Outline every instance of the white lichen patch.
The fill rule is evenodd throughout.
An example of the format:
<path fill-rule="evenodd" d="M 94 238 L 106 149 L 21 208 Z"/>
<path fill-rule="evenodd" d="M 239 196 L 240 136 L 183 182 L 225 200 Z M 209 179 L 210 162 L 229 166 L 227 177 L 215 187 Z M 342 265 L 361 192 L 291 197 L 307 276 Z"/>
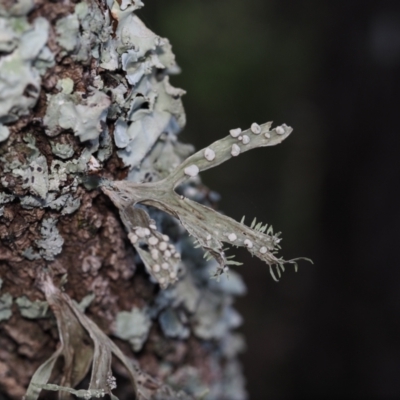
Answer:
<path fill-rule="evenodd" d="M 250 143 L 250 137 L 247 135 L 243 135 L 243 138 L 242 143 L 245 145 Z"/>
<path fill-rule="evenodd" d="M 237 238 L 236 234 L 234 233 L 230 233 L 228 236 L 229 241 L 234 242 Z"/>
<path fill-rule="evenodd" d="M 215 153 L 212 149 L 208 148 L 207 147 L 204 151 L 204 157 L 209 161 L 213 161 L 215 158 Z"/>
<path fill-rule="evenodd" d="M 265 246 L 262 246 L 259 251 L 260 251 L 261 254 L 266 254 L 268 250 Z"/>
<path fill-rule="evenodd" d="M 233 144 L 231 148 L 231 155 L 234 156 L 234 157 L 239 155 L 241 151 L 240 147 L 236 144 Z"/>
<path fill-rule="evenodd" d="M 128 234 L 128 237 L 132 244 L 136 244 L 138 240 L 138 236 L 132 232 Z"/>
<path fill-rule="evenodd" d="M 168 245 L 166 242 L 161 242 L 158 247 L 161 251 L 165 251 L 167 249 Z"/>
<path fill-rule="evenodd" d="M 256 134 L 257 135 L 261 133 L 261 129 L 260 125 L 256 123 L 252 123 L 251 128 L 250 128 L 252 133 Z"/>
<path fill-rule="evenodd" d="M 160 265 L 156 264 L 155 263 L 152 267 L 153 271 L 156 273 L 160 272 Z"/>
<path fill-rule="evenodd" d="M 184 173 L 185 171 L 185 174 L 191 177 L 194 177 L 198 175 L 199 171 L 199 167 L 196 165 L 193 164 L 185 168 Z"/>
<path fill-rule="evenodd" d="M 234 138 L 238 138 L 239 136 L 242 132 L 241 128 L 234 128 L 236 129 L 232 129 L 229 131 L 231 136 Z"/>
<path fill-rule="evenodd" d="M 244 240 L 244 245 L 248 248 L 250 249 L 253 248 L 253 242 L 251 240 L 247 239 Z"/>
<path fill-rule="evenodd" d="M 98 160 L 92 155 L 89 160 L 87 166 L 88 164 L 88 171 L 91 172 L 96 172 L 100 170 L 101 168 L 101 166 Z"/>
<path fill-rule="evenodd" d="M 153 236 L 149 238 L 148 241 L 150 245 L 154 246 L 158 244 L 159 240 L 157 237 Z"/>

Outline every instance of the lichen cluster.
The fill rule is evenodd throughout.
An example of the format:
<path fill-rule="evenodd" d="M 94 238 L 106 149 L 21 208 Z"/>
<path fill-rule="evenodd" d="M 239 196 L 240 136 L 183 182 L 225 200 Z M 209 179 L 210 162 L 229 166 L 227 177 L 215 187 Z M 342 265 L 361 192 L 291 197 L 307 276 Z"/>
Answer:
<path fill-rule="evenodd" d="M 5 292 L 0 294 L 0 321 L 10 321 L 16 309 L 24 319 L 49 321 L 51 309 L 56 318 L 60 345 L 54 354 L 38 368 L 27 391 L 26 400 L 36 400 L 42 390 L 59 391 L 62 399 L 72 394 L 82 398 L 110 396 L 114 399 L 115 380 L 111 368 L 112 353 L 123 362 L 132 383 L 132 390 L 138 399 L 245 399 L 244 381 L 237 355 L 244 347 L 244 340 L 235 330 L 243 320 L 233 307 L 234 297 L 245 294 L 246 288 L 238 273 L 230 270 L 229 266 L 239 264 L 227 256 L 224 246 L 243 247 L 267 263 L 274 277 L 282 272 L 286 261 L 277 256 L 280 238 L 266 225 L 254 223 L 249 227 L 212 210 L 219 195 L 202 187 L 199 173 L 253 148 L 276 145 L 292 132 L 286 124 L 272 129 L 270 123 L 259 125 L 254 122 L 248 130 L 232 129 L 228 136 L 195 153 L 192 146 L 179 143 L 177 135 L 186 123 L 181 98 L 185 91 L 171 86 L 169 76 L 179 72 L 169 41 L 151 32 L 133 12 L 144 5 L 140 0 L 94 0 L 61 4 L 51 22 L 38 13 L 33 0 L 18 0 L 0 8 L 0 219 L 8 227 L 15 218 L 12 207 L 17 205 L 36 225 L 36 232 L 29 232 L 31 240 L 25 239 L 22 231 L 1 234 L 1 244 L 17 262 L 36 266 L 32 271 L 47 301 L 18 296 Z M 115 299 L 110 334 L 128 343 L 135 356 L 149 347 L 158 359 L 157 379 L 135 366 L 83 311 L 96 301 L 95 293 L 109 298 L 109 283 L 102 275 L 94 279 L 93 290 L 84 293 L 79 304 L 68 295 L 68 284 L 58 276 L 70 272 L 56 262 L 62 257 L 77 231 L 89 226 L 83 235 L 88 244 L 104 227 L 98 219 L 88 223 L 90 188 L 101 191 L 91 183 L 91 173 L 101 177 L 100 188 L 118 208 L 126 234 L 126 253 L 138 264 L 144 264 L 146 283 L 154 294 L 145 304 L 118 305 Z M 184 342 L 199 348 L 198 354 L 206 354 L 201 364 L 180 365 L 169 360 L 166 347 L 178 349 Z M 101 257 L 94 251 L 71 261 L 83 277 L 96 276 L 102 267 Z M 120 266 L 117 255 L 113 254 L 108 280 L 129 282 L 136 268 Z M 113 246 L 121 245 L 123 232 L 109 224 L 106 236 Z M 88 390 L 74 390 L 86 375 L 91 367 L 91 379 Z M 59 359 L 66 361 L 62 372 L 57 369 Z M 114 179 L 125 169 L 126 180 Z M 57 375 L 57 384 L 49 382 L 51 374 Z M 158 344 L 150 344 L 154 337 L 162 337 Z M 28 231 L 30 219 L 20 224 Z M 41 7 L 52 7 L 50 3 L 41 2 Z M 76 231 L 66 228 L 66 220 Z"/>

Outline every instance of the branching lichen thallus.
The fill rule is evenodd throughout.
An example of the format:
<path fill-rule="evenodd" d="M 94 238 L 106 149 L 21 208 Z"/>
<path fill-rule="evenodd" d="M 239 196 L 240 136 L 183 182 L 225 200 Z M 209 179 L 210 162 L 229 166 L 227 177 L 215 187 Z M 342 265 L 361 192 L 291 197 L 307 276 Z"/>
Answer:
<path fill-rule="evenodd" d="M 230 130 L 229 135 L 192 155 L 183 162 L 169 175 L 163 180 L 147 183 L 135 183 L 127 181 L 102 181 L 101 188 L 110 198 L 119 210 L 130 240 L 140 255 L 150 275 L 164 288 L 176 281 L 180 256 L 166 235 L 162 235 L 145 210 L 135 205 L 140 204 L 154 207 L 175 217 L 203 249 L 219 263 L 214 276 L 218 276 L 227 271 L 229 265 L 241 264 L 227 258 L 223 246 L 223 242 L 232 246 L 243 247 L 269 265 L 271 275 L 276 280 L 284 270 L 284 264 L 293 264 L 297 270 L 297 259 L 285 260 L 277 256 L 280 241 L 279 234 L 274 234 L 271 227 L 254 221 L 250 227 L 236 221 L 212 209 L 177 194 L 174 189 L 188 178 L 197 176 L 199 172 L 216 166 L 246 151 L 256 148 L 277 145 L 290 135 L 292 128 L 284 124 L 271 130 L 271 122 L 260 125 L 253 123 L 249 129 L 243 131 L 239 128 Z"/>

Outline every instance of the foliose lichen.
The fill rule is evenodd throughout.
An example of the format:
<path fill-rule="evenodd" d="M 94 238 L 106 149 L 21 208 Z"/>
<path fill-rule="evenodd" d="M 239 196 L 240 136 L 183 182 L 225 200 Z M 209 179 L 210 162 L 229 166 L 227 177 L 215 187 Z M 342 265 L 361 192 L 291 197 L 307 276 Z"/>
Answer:
<path fill-rule="evenodd" d="M 102 124 L 106 119 L 110 101 L 107 95 L 100 91 L 93 89 L 89 96 L 84 99 L 78 94 L 73 94 L 63 91 L 55 95 L 48 95 L 48 106 L 46 114 L 43 121 L 46 127 L 46 134 L 53 137 L 64 130 L 73 129 L 75 136 L 79 137 L 82 142 L 90 140 L 98 139 L 102 131 Z"/>
<path fill-rule="evenodd" d="M 8 9 L 0 6 L 0 29 L 2 33 L 0 40 L 0 52 L 5 54 L 0 59 L 0 124 L 15 122 L 21 116 L 27 115 L 36 104 L 40 95 L 41 77 L 49 67 L 54 66 L 54 56 L 46 45 L 49 32 L 49 24 L 47 20 L 40 17 L 35 19 L 30 23 L 23 11 L 32 9 L 33 1 L 18 2 Z M 8 136 L 8 128 L 1 126 L 0 131 L 0 141 L 6 140 Z"/>

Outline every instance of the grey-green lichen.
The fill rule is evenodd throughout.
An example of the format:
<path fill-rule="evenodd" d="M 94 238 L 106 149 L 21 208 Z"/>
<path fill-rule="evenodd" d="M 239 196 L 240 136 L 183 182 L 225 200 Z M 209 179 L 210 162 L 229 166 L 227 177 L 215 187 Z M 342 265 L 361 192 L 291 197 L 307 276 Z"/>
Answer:
<path fill-rule="evenodd" d="M 72 146 L 68 144 L 58 143 L 53 143 L 52 141 L 51 145 L 53 154 L 57 157 L 61 158 L 62 159 L 67 159 L 71 158 L 74 154 L 74 150 Z"/>
<path fill-rule="evenodd" d="M 43 318 L 47 316 L 48 307 L 48 303 L 46 301 L 42 301 L 38 300 L 34 301 L 29 300 L 25 295 L 16 299 L 15 301 L 18 306 L 20 312 L 23 317 L 30 319 L 34 319 Z"/>
<path fill-rule="evenodd" d="M 47 20 L 41 17 L 34 19 L 31 24 L 23 13 L 25 9 L 29 10 L 32 6 L 31 2 L 19 2 L 8 10 L 2 9 L 0 13 L 0 29 L 2 33 L 0 37 L 0 52 L 4 54 L 0 58 L 0 123 L 5 124 L 14 122 L 21 116 L 27 115 L 35 105 L 39 97 L 41 86 L 41 77 L 49 67 L 54 66 L 54 57 L 46 45 L 49 32 L 49 24 Z M 0 141 L 8 139 L 7 128 L 1 127 Z"/>
<path fill-rule="evenodd" d="M 12 308 L 12 296 L 8 293 L 6 293 L 0 296 L 0 321 L 9 319 L 11 317 L 12 313 L 11 306 Z"/>

